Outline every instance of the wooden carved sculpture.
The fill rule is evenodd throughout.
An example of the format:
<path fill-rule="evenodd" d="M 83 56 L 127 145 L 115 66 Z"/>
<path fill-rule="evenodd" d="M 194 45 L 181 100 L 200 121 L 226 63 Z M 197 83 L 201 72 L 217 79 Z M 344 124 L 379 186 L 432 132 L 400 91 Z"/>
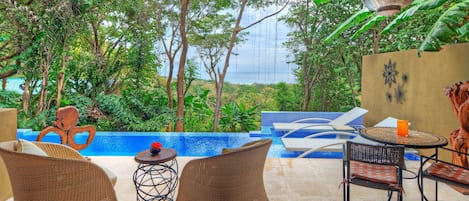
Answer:
<path fill-rule="evenodd" d="M 449 138 L 451 148 L 458 151 L 463 153 L 467 153 L 469 145 L 469 90 L 469 81 L 464 82 L 460 82 L 453 85 L 445 88 L 445 93 L 450 99 L 453 106 L 453 109 L 459 122 L 460 126 L 450 134 L 450 140 Z M 455 164 L 460 165 L 465 167 L 469 167 L 467 158 L 464 154 L 453 153 L 452 158 L 452 162 Z"/>
<path fill-rule="evenodd" d="M 53 125 L 46 128 L 40 132 L 36 140 L 38 141 L 42 141 L 42 139 L 47 133 L 53 132 L 59 135 L 61 140 L 61 144 L 67 144 L 71 147 L 77 150 L 80 150 L 85 148 L 92 142 L 95 135 L 96 131 L 95 127 L 91 125 L 81 126 L 76 126 L 79 118 L 79 114 L 77 108 L 70 106 L 59 108 L 56 112 L 56 118 L 53 123 Z M 74 140 L 74 136 L 78 133 L 85 132 L 85 131 L 89 133 L 86 144 L 77 144 Z"/>

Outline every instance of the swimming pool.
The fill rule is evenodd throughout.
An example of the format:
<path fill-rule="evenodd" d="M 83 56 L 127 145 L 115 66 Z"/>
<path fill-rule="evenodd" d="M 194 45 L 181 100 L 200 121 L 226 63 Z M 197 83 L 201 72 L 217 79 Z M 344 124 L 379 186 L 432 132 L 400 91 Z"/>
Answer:
<path fill-rule="evenodd" d="M 205 157 L 219 155 L 223 148 L 230 148 L 239 147 L 248 142 L 264 138 L 269 138 L 273 140 L 272 146 L 270 147 L 267 158 L 295 158 L 303 152 L 287 151 L 282 144 L 280 137 L 271 135 L 267 136 L 253 136 L 248 133 L 223 133 L 201 132 L 186 132 L 182 133 L 172 132 L 171 133 L 165 132 L 97 132 L 93 142 L 85 149 L 79 152 L 86 156 L 134 156 L 141 151 L 149 148 L 151 143 L 157 141 L 162 143 L 164 147 L 172 148 L 177 150 L 178 156 Z M 342 152 L 314 152 L 307 156 L 307 158 L 342 158 Z M 18 138 L 31 141 L 35 141 L 39 132 L 19 129 L 18 134 Z M 58 135 L 51 133 L 43 137 L 43 141 L 49 142 L 60 143 L 60 139 Z M 84 133 L 75 135 L 75 140 L 78 144 L 86 142 L 87 134 Z M 420 160 L 417 155 L 410 153 L 406 153 L 405 156 L 407 160 Z"/>
<path fill-rule="evenodd" d="M 264 138 L 270 138 L 274 141 L 266 157 L 273 158 L 296 158 L 301 152 L 286 151 L 283 146 L 279 137 L 272 136 L 266 137 L 253 137 L 248 133 L 206 133 L 200 132 L 196 133 L 188 132 L 183 133 L 151 132 L 98 132 L 90 146 L 83 150 L 80 150 L 80 153 L 86 156 L 133 156 L 137 153 L 143 150 L 148 149 L 151 143 L 157 141 L 162 143 L 164 147 L 172 148 L 177 150 L 179 156 L 184 156 L 203 157 L 212 156 L 220 154 L 222 149 L 226 147 L 238 147 L 248 142 Z M 343 153 L 335 152 L 318 152 L 309 155 L 312 158 L 341 158 Z M 35 140 L 39 132 L 32 131 L 28 132 L 18 132 L 18 138 L 33 141 Z M 51 133 L 43 137 L 43 141 L 49 142 L 60 143 L 60 139 L 58 135 Z M 85 143 L 87 135 L 83 133 L 75 136 L 76 143 Z"/>

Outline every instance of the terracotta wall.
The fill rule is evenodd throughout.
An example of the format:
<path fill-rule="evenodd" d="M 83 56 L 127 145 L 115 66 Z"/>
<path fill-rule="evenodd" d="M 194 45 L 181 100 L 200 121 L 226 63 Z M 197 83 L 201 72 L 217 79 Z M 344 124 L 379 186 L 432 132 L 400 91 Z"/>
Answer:
<path fill-rule="evenodd" d="M 457 82 L 469 80 L 469 44 L 462 44 L 445 46 L 443 50 L 439 52 L 423 52 L 421 57 L 417 57 L 417 50 L 404 51 L 365 56 L 363 58 L 362 85 L 362 107 L 368 109 L 369 113 L 365 115 L 364 122 L 365 126 L 370 126 L 383 119 L 388 116 L 404 119 L 408 119 L 411 123 L 411 129 L 419 130 L 434 133 L 448 138 L 450 132 L 458 127 L 458 123 L 449 100 L 445 95 L 443 89 Z M 390 71 L 394 66 L 397 73 L 395 76 L 383 76 L 386 66 L 391 66 Z M 385 77 L 396 80 L 389 85 L 385 83 Z"/>
<path fill-rule="evenodd" d="M 0 142 L 3 141 L 16 140 L 17 124 L 17 110 L 8 108 L 0 108 Z M 6 171 L 6 167 L 4 166 L 3 161 L 0 156 L 0 200 L 5 200 L 12 196 L 12 193 L 9 180 L 8 175 Z"/>

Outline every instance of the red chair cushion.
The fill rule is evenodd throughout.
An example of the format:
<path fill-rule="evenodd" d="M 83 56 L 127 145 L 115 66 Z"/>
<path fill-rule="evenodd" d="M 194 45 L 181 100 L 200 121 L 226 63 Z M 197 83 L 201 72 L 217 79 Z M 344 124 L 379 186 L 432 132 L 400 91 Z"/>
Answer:
<path fill-rule="evenodd" d="M 379 183 L 392 184 L 397 184 L 397 173 L 396 169 L 397 169 L 395 166 L 387 165 L 374 164 L 356 161 L 350 161 L 350 174 L 352 178 L 356 178 L 360 179 L 367 180 Z"/>
<path fill-rule="evenodd" d="M 469 170 L 464 168 L 453 165 L 447 163 L 439 162 L 434 162 L 430 167 L 426 169 L 426 172 L 431 175 L 449 180 L 463 184 L 468 185 L 469 185 Z"/>

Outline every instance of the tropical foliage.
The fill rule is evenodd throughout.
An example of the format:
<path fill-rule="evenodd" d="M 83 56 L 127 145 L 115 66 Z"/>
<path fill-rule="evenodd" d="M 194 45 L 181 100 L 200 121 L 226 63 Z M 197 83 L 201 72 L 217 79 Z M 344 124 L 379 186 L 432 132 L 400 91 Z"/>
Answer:
<path fill-rule="evenodd" d="M 239 131 L 243 131 L 254 130 L 256 127 L 254 120 L 255 120 L 253 116 L 256 110 L 256 107 L 248 108 L 245 107 L 244 104 L 238 104 L 234 102 L 229 103 L 231 104 L 225 105 L 221 108 L 222 114 L 220 121 L 220 123 L 225 130 L 232 132 Z"/>
<path fill-rule="evenodd" d="M 367 31 L 380 25 L 380 21 L 387 21 L 386 27 L 381 29 L 381 34 L 388 34 L 394 29 L 398 28 L 405 30 L 419 30 L 418 26 L 414 25 L 408 26 L 408 21 L 416 22 L 417 20 L 424 21 L 421 19 L 430 16 L 430 21 L 434 24 L 426 24 L 425 33 L 423 38 L 420 43 L 419 51 L 439 51 L 442 45 L 450 43 L 467 42 L 469 39 L 468 35 L 469 19 L 469 0 L 416 0 L 397 15 L 392 17 L 390 22 L 383 16 L 379 16 L 365 8 L 357 12 L 344 22 L 325 39 L 329 42 L 336 38 L 346 30 L 354 26 L 361 26 L 350 39 L 355 39 Z M 419 40 L 420 34 L 407 35 L 407 36 Z M 329 1 L 320 1 L 322 3 Z M 428 18 L 424 20 L 427 22 Z"/>
<path fill-rule="evenodd" d="M 269 17 L 274 16 L 276 12 L 252 22 L 242 22 L 244 8 L 259 9 L 272 5 L 274 1 L 197 0 L 167 1 L 138 0 L 134 1 L 72 0 L 52 1 L 0 1 L 0 75 L 2 79 L 16 77 L 24 80 L 22 94 L 0 90 L 0 107 L 14 107 L 19 109 L 19 126 L 40 130 L 52 123 L 57 108 L 68 105 L 75 105 L 80 111 L 80 124 L 94 124 L 99 130 L 148 131 L 247 131 L 259 128 L 260 110 L 344 111 L 360 104 L 361 57 L 368 54 L 420 47 L 424 50 L 437 50 L 441 44 L 467 41 L 467 0 L 417 0 L 397 16 L 390 18 L 382 17 L 363 9 L 360 0 L 325 1 L 289 1 L 277 11 L 289 12 L 279 19 L 291 28 L 284 45 L 291 53 L 290 61 L 295 67 L 294 72 L 297 82 L 293 84 L 282 83 L 269 85 L 256 84 L 244 85 L 226 83 L 224 79 L 230 66 L 230 56 L 235 55 L 233 48 L 245 41 L 250 27 L 260 24 Z M 202 72 L 197 69 L 205 69 L 212 80 L 202 81 L 197 79 Z M 191 48 L 203 62 L 197 62 L 186 56 Z M 163 75 L 162 67 L 168 70 Z"/>
<path fill-rule="evenodd" d="M 356 98 L 360 89 L 361 65 L 361 55 L 366 54 L 368 50 L 366 40 L 357 48 L 358 44 L 350 44 L 346 39 L 336 40 L 334 44 L 326 45 L 323 40 L 334 28 L 336 24 L 345 19 L 345 16 L 357 8 L 352 2 L 345 6 L 338 3 L 332 3 L 321 6 L 316 6 L 313 4 L 299 4 L 292 6 L 289 11 L 292 14 L 281 18 L 285 23 L 291 27 L 291 31 L 288 35 L 288 39 L 284 45 L 289 48 L 294 56 L 293 62 L 299 67 L 295 72 L 298 79 L 300 88 L 298 88 L 295 94 L 299 94 L 301 110 L 338 111 L 345 110 L 360 104 Z"/>

